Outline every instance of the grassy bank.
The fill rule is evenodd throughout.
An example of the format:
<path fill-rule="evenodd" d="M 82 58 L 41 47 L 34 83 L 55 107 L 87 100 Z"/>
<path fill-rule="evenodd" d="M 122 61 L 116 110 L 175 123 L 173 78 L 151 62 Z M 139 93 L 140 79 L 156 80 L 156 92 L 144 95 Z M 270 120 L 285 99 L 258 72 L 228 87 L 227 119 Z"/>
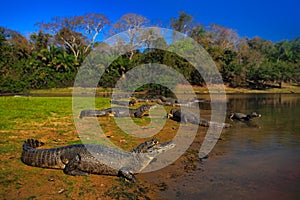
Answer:
<path fill-rule="evenodd" d="M 227 93 L 300 93 L 300 86 L 295 84 L 284 84 L 283 83 L 282 88 L 275 88 L 263 89 L 259 90 L 257 89 L 237 88 L 225 87 L 226 94 Z M 68 96 L 72 95 L 73 89 L 72 87 L 68 88 L 59 88 L 47 89 L 37 90 L 33 90 L 28 94 L 37 95 L 43 95 L 64 96 Z M 110 88 L 96 88 L 96 93 L 101 95 L 110 94 L 114 90 Z M 193 88 L 196 93 L 200 94 L 209 92 L 207 88 L 194 86 Z M 94 92 L 94 89 L 85 89 L 85 91 L 90 92 Z M 184 92 L 185 88 L 180 88 L 178 89 L 183 91 L 181 92 Z M 219 92 L 218 88 L 217 90 L 216 88 L 215 92 Z"/>
<path fill-rule="evenodd" d="M 76 177 L 65 175 L 62 170 L 45 169 L 28 166 L 22 163 L 20 159 L 23 141 L 29 138 L 34 138 L 39 139 L 45 143 L 46 148 L 62 146 L 81 142 L 78 131 L 74 125 L 74 120 L 79 120 L 77 115 L 73 117 L 72 108 L 72 97 L 28 97 L 16 96 L 14 97 L 0 97 L 0 110 L 1 114 L 0 127 L 0 199 L 98 199 L 123 199 L 148 199 L 148 192 L 150 186 L 146 183 L 142 184 L 134 184 L 126 182 L 122 179 L 115 177 L 96 175 L 91 175 L 87 177 Z M 129 150 L 146 139 L 144 138 L 135 138 L 121 131 L 115 123 L 113 118 L 105 117 L 98 120 L 101 127 L 106 136 L 116 145 L 125 150 Z M 110 98 L 96 98 L 95 101 L 97 108 L 104 108 L 110 106 Z M 164 139 L 169 140 L 172 136 L 173 128 L 178 125 L 174 122 L 170 121 L 171 125 L 167 135 L 163 134 L 159 139 Z M 145 125 L 149 123 L 149 118 L 145 117 L 141 119 L 135 119 L 134 122 L 139 125 Z M 91 118 L 85 118 L 84 121 L 88 123 Z"/>
<path fill-rule="evenodd" d="M 14 97 L 0 97 L 0 135 L 0 199 L 85 199 L 90 198 L 109 199 L 120 196 L 126 199 L 129 195 L 131 199 L 147 199 L 148 195 L 148 191 L 152 192 L 159 189 L 159 187 L 153 188 L 154 186 L 146 182 L 138 185 L 127 183 L 115 177 L 93 175 L 86 177 L 79 177 L 67 176 L 60 170 L 44 169 L 27 166 L 21 162 L 20 158 L 22 150 L 23 141 L 29 138 L 36 138 L 41 140 L 46 143 L 46 147 L 57 147 L 81 142 L 78 133 L 74 124 L 74 120 L 78 120 L 78 116 L 73 117 L 72 108 L 72 97 L 38 97 L 16 96 Z M 112 118 L 106 117 L 98 119 L 99 123 L 105 134 L 112 142 L 121 148 L 128 150 L 145 140 L 142 138 L 134 138 L 123 132 L 117 126 Z M 168 119 L 163 129 L 156 136 L 159 140 L 166 141 L 175 136 L 179 124 Z M 110 106 L 110 98 L 96 98 L 95 103 L 97 108 L 105 108 Z M 193 164 L 197 158 L 189 158 L 194 161 L 190 163 L 187 156 L 180 159 L 183 164 L 176 165 L 180 168 L 186 167 L 187 163 Z M 141 119 L 135 119 L 134 122 L 139 125 L 145 125 L 149 123 L 149 117 L 145 117 Z M 62 92 L 70 94 L 72 90 L 68 88 L 66 89 L 54 89 L 49 91 L 59 95 Z M 203 126 L 199 130 L 200 141 L 204 137 L 205 133 Z M 206 93 L 202 88 L 195 88 L 195 91 Z M 210 114 L 201 111 L 204 116 Z M 84 119 L 86 123 L 91 119 Z M 48 90 L 43 91 L 48 94 Z M 299 88 L 295 86 L 295 90 Z"/>

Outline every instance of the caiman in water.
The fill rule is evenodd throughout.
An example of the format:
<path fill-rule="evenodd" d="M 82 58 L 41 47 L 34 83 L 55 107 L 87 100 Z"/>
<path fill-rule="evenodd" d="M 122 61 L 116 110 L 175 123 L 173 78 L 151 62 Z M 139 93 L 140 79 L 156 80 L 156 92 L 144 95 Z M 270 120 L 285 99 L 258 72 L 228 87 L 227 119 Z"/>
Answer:
<path fill-rule="evenodd" d="M 193 113 L 187 111 L 183 112 L 179 109 L 174 108 L 170 110 L 170 111 L 167 115 L 167 117 L 175 121 L 183 123 L 188 123 L 195 124 L 206 127 L 213 126 L 222 126 L 225 128 L 230 128 L 231 126 L 230 124 L 226 123 L 220 123 L 209 121 L 200 117 Z"/>
<path fill-rule="evenodd" d="M 238 113 L 232 112 L 231 114 L 230 112 L 229 119 L 233 120 L 246 121 L 250 121 L 252 118 L 261 117 L 261 114 L 255 113 L 257 112 L 252 112 L 249 114 Z"/>
<path fill-rule="evenodd" d="M 41 149 L 36 148 L 45 144 L 35 139 L 27 139 L 23 145 L 23 151 L 21 157 L 22 162 L 30 166 L 57 169 L 63 169 L 64 173 L 70 175 L 82 175 L 94 174 L 118 176 L 122 176 L 130 180 L 135 181 L 134 174 L 141 172 L 153 159 L 163 152 L 172 148 L 176 145 L 172 142 L 159 143 L 157 139 L 154 138 L 139 145 L 131 151 L 127 152 L 100 145 L 92 144 L 77 144 L 55 148 Z M 110 166 L 106 165 L 105 163 L 110 163 Z"/>
<path fill-rule="evenodd" d="M 124 107 L 113 107 L 101 110 L 82 110 L 79 117 L 81 118 L 86 117 L 97 117 L 106 116 L 125 117 L 131 117 L 140 118 L 144 116 L 146 112 L 150 110 L 151 109 L 156 107 L 156 105 L 152 104 L 153 105 L 148 104 L 144 104 L 137 108 L 136 109 Z"/>

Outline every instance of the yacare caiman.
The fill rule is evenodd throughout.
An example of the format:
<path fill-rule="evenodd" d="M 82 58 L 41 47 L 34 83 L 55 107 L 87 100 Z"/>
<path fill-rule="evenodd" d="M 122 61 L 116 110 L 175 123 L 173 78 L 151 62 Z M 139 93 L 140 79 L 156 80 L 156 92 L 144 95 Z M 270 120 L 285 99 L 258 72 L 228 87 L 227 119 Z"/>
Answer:
<path fill-rule="evenodd" d="M 233 112 L 231 112 L 229 116 L 229 119 L 234 120 L 245 121 L 249 121 L 253 118 L 257 118 L 261 117 L 261 114 L 255 113 L 257 112 L 252 112 L 248 114 L 239 113 Z"/>
<path fill-rule="evenodd" d="M 220 123 L 211 121 L 204 119 L 197 115 L 193 113 L 188 111 L 184 111 L 184 112 L 179 109 L 174 108 L 172 109 L 171 109 L 167 115 L 167 118 L 169 118 L 175 121 L 183 123 L 189 123 L 198 125 L 206 127 L 213 126 L 221 126 L 225 128 L 230 128 L 231 126 L 231 124 L 225 123 Z"/>
<path fill-rule="evenodd" d="M 44 143 L 38 140 L 32 139 L 27 139 L 24 143 L 21 158 L 22 162 L 30 166 L 57 169 L 62 169 L 65 174 L 77 176 L 75 175 L 84 176 L 90 174 L 94 174 L 118 176 L 122 176 L 129 180 L 136 181 L 134 174 L 141 172 L 144 168 L 148 166 L 150 162 L 160 154 L 176 146 L 172 141 L 161 143 L 156 139 L 154 138 L 141 144 L 136 147 L 129 152 L 119 150 L 100 145 L 92 144 L 77 144 L 55 148 L 41 149 L 36 148 L 44 145 Z M 110 163 L 109 166 L 104 163 Z"/>
<path fill-rule="evenodd" d="M 80 114 L 79 118 L 88 117 L 97 117 L 106 116 L 125 117 L 131 117 L 140 118 L 144 116 L 146 112 L 153 108 L 158 107 L 154 104 L 150 105 L 151 104 L 145 104 L 135 109 L 126 107 L 113 107 L 105 109 L 99 110 L 82 110 Z"/>

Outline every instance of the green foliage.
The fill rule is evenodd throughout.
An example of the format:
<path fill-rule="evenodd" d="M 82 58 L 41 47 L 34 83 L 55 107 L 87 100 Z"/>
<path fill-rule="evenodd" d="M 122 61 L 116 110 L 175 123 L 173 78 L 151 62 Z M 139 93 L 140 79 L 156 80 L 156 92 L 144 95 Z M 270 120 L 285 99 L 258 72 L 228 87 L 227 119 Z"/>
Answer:
<path fill-rule="evenodd" d="M 43 89 L 56 87 L 72 87 L 78 70 L 88 54 L 96 47 L 104 53 L 98 53 L 93 60 L 95 64 L 99 59 L 99 64 L 86 70 L 81 78 L 84 86 L 89 86 L 94 77 L 101 81 L 97 85 L 107 88 L 113 87 L 121 77 L 125 78 L 127 72 L 137 66 L 149 63 L 159 63 L 173 68 L 185 77 L 191 84 L 203 86 L 205 82 L 193 65 L 179 55 L 172 53 L 173 50 L 185 52 L 192 58 L 196 55 L 191 41 L 180 39 L 178 34 L 172 35 L 172 41 L 167 41 L 163 38 L 155 37 L 157 33 L 139 31 L 137 35 L 130 35 L 131 42 L 119 41 L 122 48 L 129 48 L 128 52 L 116 58 L 105 53 L 111 49 L 110 45 L 102 42 L 96 42 L 96 36 L 102 33 L 103 27 L 111 23 L 104 15 L 91 13 L 81 16 L 61 18 L 55 18 L 49 23 L 38 23 L 40 30 L 30 35 L 29 40 L 17 32 L 0 26 L 0 93 L 12 93 L 25 92 L 31 89 Z M 251 39 L 240 38 L 234 30 L 214 24 L 207 27 L 202 26 L 199 22 L 195 22 L 192 16 L 180 11 L 178 18 L 172 18 L 170 24 L 175 30 L 185 33 L 203 46 L 215 62 L 223 78 L 224 83 L 232 87 L 246 87 L 257 88 L 280 87 L 283 82 L 300 82 L 300 37 L 290 40 L 281 41 L 276 43 L 256 37 Z M 132 14 L 122 16 L 123 24 L 118 21 L 112 26 L 113 30 L 127 30 L 131 25 L 133 19 L 140 22 L 135 28 L 139 27 L 146 23 L 146 18 Z M 153 84 L 138 88 L 153 91 L 165 88 Z M 104 66 L 110 63 L 109 67 L 104 70 Z M 152 47 L 167 49 L 166 51 Z M 174 81 L 170 80 L 166 76 L 166 81 Z M 144 47 L 138 50 L 139 45 Z M 152 37 L 157 39 L 147 40 Z"/>
<path fill-rule="evenodd" d="M 77 65 L 74 58 L 73 54 L 68 54 L 60 48 L 51 45 L 49 50 L 43 49 L 38 52 L 36 51 L 32 52 L 31 58 L 27 64 L 27 70 L 31 73 L 28 75 L 28 79 L 32 88 L 35 89 L 46 88 L 61 87 L 65 87 L 72 86 L 74 81 L 77 69 L 76 70 Z"/>

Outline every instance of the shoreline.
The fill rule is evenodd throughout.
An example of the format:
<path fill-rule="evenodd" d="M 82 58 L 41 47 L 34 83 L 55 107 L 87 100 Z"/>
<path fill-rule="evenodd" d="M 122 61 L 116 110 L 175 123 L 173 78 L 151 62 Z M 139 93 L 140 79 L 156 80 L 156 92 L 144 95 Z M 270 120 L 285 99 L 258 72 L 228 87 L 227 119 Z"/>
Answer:
<path fill-rule="evenodd" d="M 300 85 L 283 84 L 282 88 L 278 88 L 262 89 L 261 90 L 255 89 L 242 88 L 222 87 L 214 89 L 210 93 L 209 90 L 205 87 L 193 86 L 193 91 L 194 89 L 195 94 L 223 94 L 224 88 L 226 94 L 300 94 Z M 3 96 L 59 96 L 73 96 L 73 87 L 68 88 L 57 88 L 43 89 L 31 90 L 27 92 L 21 93 L 22 92 L 16 93 L 0 93 L 0 97 Z M 102 88 L 92 88 L 84 89 L 84 94 L 90 93 L 93 95 L 96 90 L 96 95 L 104 97 L 108 97 L 112 93 L 114 92 L 112 88 Z M 179 86 L 178 92 L 185 94 L 184 87 Z M 140 95 L 147 94 L 147 90 L 143 92 L 137 92 L 135 93 Z"/>

